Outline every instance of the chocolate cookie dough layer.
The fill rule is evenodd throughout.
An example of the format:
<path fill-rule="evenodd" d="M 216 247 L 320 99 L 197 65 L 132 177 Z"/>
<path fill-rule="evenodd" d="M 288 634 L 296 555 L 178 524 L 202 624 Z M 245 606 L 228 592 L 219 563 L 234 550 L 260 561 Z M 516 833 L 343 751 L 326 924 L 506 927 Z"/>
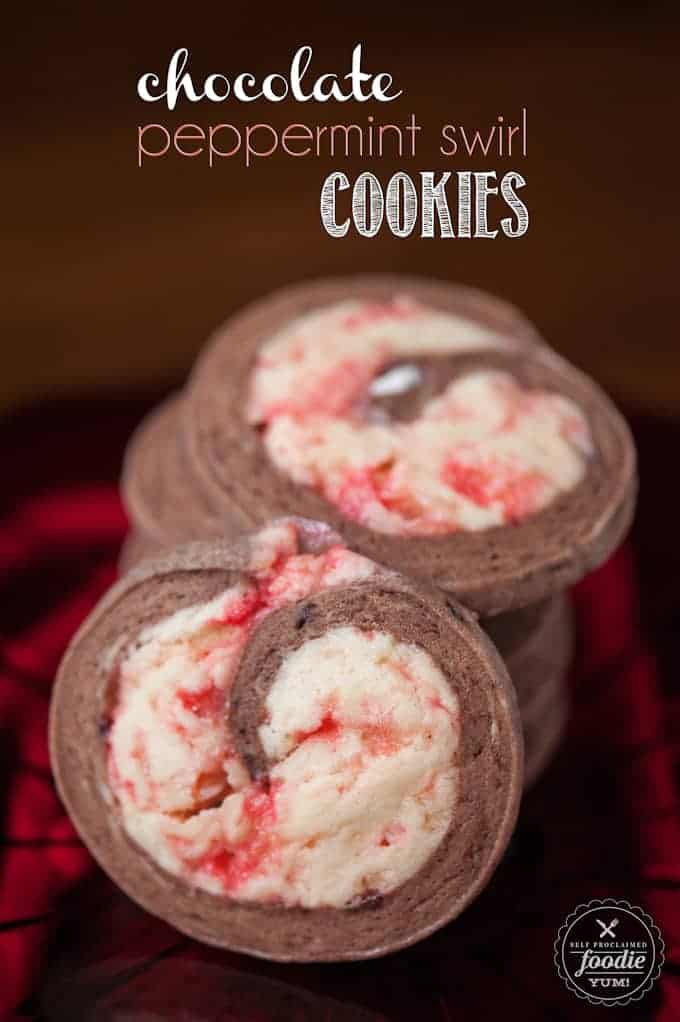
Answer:
<path fill-rule="evenodd" d="M 635 456 L 628 428 L 600 388 L 546 346 L 520 313 L 491 297 L 459 287 L 398 276 L 367 276 L 306 284 L 280 292 L 237 315 L 218 332 L 196 366 L 181 413 L 192 470 L 222 520 L 256 527 L 274 515 L 298 513 L 328 522 L 342 534 L 348 546 L 381 563 L 414 576 L 427 578 L 485 616 L 521 607 L 562 590 L 605 559 L 624 535 L 632 515 L 636 491 Z M 534 395 L 564 413 L 563 429 L 553 425 L 550 442 L 558 445 L 566 462 L 546 489 L 545 479 L 531 470 L 504 478 L 482 473 L 478 466 L 450 464 L 444 475 L 472 523 L 464 527 L 423 519 L 423 528 L 445 530 L 435 534 L 418 534 L 419 520 L 402 491 L 396 496 L 392 462 L 373 466 L 370 478 L 351 478 L 349 490 L 323 479 L 313 486 L 294 481 L 295 471 L 313 478 L 318 466 L 303 468 L 313 444 L 298 448 L 301 465 L 282 469 L 290 460 L 299 412 L 295 407 L 284 424 L 276 409 L 276 384 L 254 388 L 254 370 L 270 368 L 267 344 L 302 317 L 356 302 L 362 316 L 385 319 L 385 358 L 378 360 L 364 381 L 365 365 L 355 369 L 354 356 L 343 365 L 344 381 L 329 380 L 317 395 L 320 414 L 342 405 L 344 392 L 352 393 L 351 421 L 361 429 L 373 423 L 409 423 L 422 414 L 438 415 L 436 402 L 448 385 L 473 378 L 473 387 L 487 395 L 491 387 L 507 387 L 525 411 Z M 405 329 L 412 305 L 436 316 L 437 330 L 424 329 L 411 353 Z M 363 500 L 371 500 L 380 492 L 385 523 L 380 529 L 362 524 Z M 460 335 L 450 349 L 439 316 L 452 317 L 460 325 Z M 310 355 L 322 382 L 326 338 L 320 335 Z M 394 506 L 404 520 L 416 515 L 404 535 L 394 533 Z M 389 347 L 390 323 L 399 321 L 399 345 Z M 502 505 L 505 523 L 486 525 Z M 543 436 L 540 415 L 530 436 Z M 468 408 L 487 407 L 467 394 Z M 537 493 L 555 492 L 544 507 Z M 357 372 L 362 380 L 359 398 L 354 393 Z M 423 493 L 410 494 L 418 505 Z"/>
<path fill-rule="evenodd" d="M 121 480 L 122 498 L 135 529 L 152 544 L 160 547 L 208 536 L 227 538 L 234 536 L 236 520 L 233 511 L 223 518 L 218 507 L 213 505 L 192 470 L 181 425 L 182 395 L 178 394 L 165 400 L 144 419 L 133 435 L 127 447 Z"/>
<path fill-rule="evenodd" d="M 564 593 L 542 603 L 482 621 L 485 630 L 501 653 L 516 689 L 525 745 L 525 790 L 533 784 L 547 766 L 558 747 L 566 721 L 568 698 L 567 676 L 573 650 L 573 619 L 569 599 Z"/>
<path fill-rule="evenodd" d="M 51 707 L 50 748 L 59 790 L 83 839 L 109 875 L 141 905 L 203 942 L 284 961 L 356 959 L 380 955 L 416 942 L 460 913 L 487 883 L 509 839 L 517 813 L 522 779 L 522 742 L 513 688 L 499 655 L 469 612 L 428 585 L 409 581 L 347 550 L 326 526 L 288 519 L 234 545 L 198 542 L 138 567 L 112 589 L 76 635 L 61 665 Z"/>
<path fill-rule="evenodd" d="M 125 574 L 144 560 L 157 557 L 172 547 L 171 543 L 161 542 L 137 529 L 133 529 L 126 537 L 121 546 L 118 561 L 118 570 L 120 575 Z"/>
<path fill-rule="evenodd" d="M 524 786 L 525 791 L 534 785 L 549 765 L 557 751 L 567 725 L 569 704 L 567 688 L 564 677 L 557 675 L 552 679 L 548 680 L 544 690 L 535 700 L 534 705 L 525 707 L 522 713 L 522 727 L 525 745 Z"/>
<path fill-rule="evenodd" d="M 482 625 L 503 658 L 517 692 L 519 706 L 522 713 L 552 677 L 565 678 L 572 657 L 574 640 L 571 605 L 565 593 L 550 599 L 517 611 L 482 620 Z"/>

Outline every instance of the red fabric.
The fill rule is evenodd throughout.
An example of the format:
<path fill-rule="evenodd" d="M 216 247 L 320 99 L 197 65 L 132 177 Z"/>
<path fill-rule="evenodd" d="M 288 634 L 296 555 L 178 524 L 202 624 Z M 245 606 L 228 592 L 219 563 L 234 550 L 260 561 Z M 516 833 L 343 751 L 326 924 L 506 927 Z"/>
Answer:
<path fill-rule="evenodd" d="M 580 647 L 573 673 L 573 709 L 568 740 L 551 771 L 525 801 L 518 836 L 494 883 L 464 918 L 415 948 L 379 962 L 337 967 L 283 967 L 210 951 L 171 935 L 135 908 L 135 934 L 142 925 L 150 956 L 170 942 L 160 957 L 174 956 L 170 973 L 179 984 L 183 969 L 223 967 L 244 981 L 255 975 L 264 986 L 278 980 L 308 997 L 320 993 L 367 1008 L 375 1017 L 453 1019 L 476 1017 L 579 1018 L 589 1009 L 564 989 L 552 966 L 552 943 L 561 921 L 579 903 L 594 897 L 622 897 L 644 905 L 660 927 L 666 943 L 666 967 L 657 988 L 629 1017 L 680 1018 L 680 815 L 677 786 L 677 744 L 680 739 L 680 698 L 671 685 L 662 686 L 656 662 L 641 639 L 633 552 L 626 547 L 574 591 Z M 83 904 L 82 879 L 95 870 L 57 800 L 49 769 L 46 728 L 50 684 L 66 642 L 115 575 L 115 561 L 127 525 L 115 487 L 123 444 L 141 409 L 114 405 L 74 406 L 22 417 L 4 427 L 6 503 L 0 527 L 0 608 L 0 754 L 4 759 L 3 843 L 0 852 L 0 966 L 2 1010 L 9 1014 L 41 986 L 46 962 L 55 952 L 50 940 L 69 906 Z M 137 980 L 126 996 L 146 997 Z M 103 945 L 96 951 L 105 959 L 112 951 Z M 243 1022 L 257 1017 L 246 1011 Z"/>

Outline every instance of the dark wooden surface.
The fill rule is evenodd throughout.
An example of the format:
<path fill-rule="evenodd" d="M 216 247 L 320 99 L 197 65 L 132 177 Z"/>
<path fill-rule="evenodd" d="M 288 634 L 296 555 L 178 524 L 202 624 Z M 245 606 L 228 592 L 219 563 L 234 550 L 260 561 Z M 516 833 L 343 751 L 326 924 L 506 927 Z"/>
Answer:
<path fill-rule="evenodd" d="M 240 3 L 175 11 L 169 5 L 46 5 L 41 13 L 30 6 L 5 32 L 4 177 L 2 267 L 0 409 L 53 395 L 159 386 L 182 376 L 211 328 L 243 302 L 287 282 L 320 274 L 373 269 L 416 271 L 477 284 L 521 304 L 555 344 L 629 405 L 676 415 L 680 410 L 680 360 L 676 328 L 678 205 L 676 198 L 678 5 L 624 4 L 545 6 L 539 13 L 495 3 L 475 11 L 468 5 L 373 6 L 354 12 L 316 5 L 262 7 Z M 367 162 L 275 156 L 248 169 L 232 160 L 210 169 L 203 159 L 166 158 L 137 169 L 136 124 L 173 118 L 165 110 L 140 103 L 134 92 L 138 74 L 163 67 L 175 46 L 189 46 L 196 72 L 283 69 L 297 45 L 313 43 L 319 70 L 346 70 L 352 45 L 362 40 L 369 68 L 392 71 L 405 96 L 395 104 L 366 106 L 201 104 L 178 111 L 173 123 L 360 121 L 370 112 L 392 122 L 415 112 L 423 128 L 418 157 Z M 526 161 L 489 159 L 476 166 L 523 171 L 531 214 L 530 232 L 519 240 L 396 240 L 386 233 L 373 240 L 326 237 L 319 222 L 317 193 L 330 169 L 346 169 L 350 176 L 369 167 L 385 177 L 400 166 L 407 171 L 457 169 L 476 164 L 444 160 L 437 152 L 439 126 L 449 122 L 481 127 L 501 113 L 512 119 L 524 104 L 529 112 L 529 153 Z"/>

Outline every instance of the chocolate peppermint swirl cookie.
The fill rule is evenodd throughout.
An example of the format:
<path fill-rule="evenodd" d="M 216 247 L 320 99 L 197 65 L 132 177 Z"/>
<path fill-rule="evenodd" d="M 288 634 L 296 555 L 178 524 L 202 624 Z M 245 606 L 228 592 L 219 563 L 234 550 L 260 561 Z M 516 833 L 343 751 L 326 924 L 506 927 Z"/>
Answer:
<path fill-rule="evenodd" d="M 514 692 L 503 662 L 470 613 L 429 585 L 413 582 L 347 549 L 336 533 L 317 523 L 287 518 L 234 545 L 206 541 L 175 550 L 130 572 L 112 589 L 79 631 L 62 662 L 53 697 L 50 726 L 51 755 L 60 792 L 81 835 L 103 867 L 132 898 L 198 940 L 278 960 L 334 960 L 372 957 L 409 945 L 458 915 L 487 883 L 509 839 L 516 817 L 522 781 L 522 743 Z"/>
<path fill-rule="evenodd" d="M 493 614 L 543 599 L 579 579 L 612 551 L 627 529 L 633 510 L 636 487 L 634 448 L 624 421 L 596 385 L 546 346 L 520 314 L 496 299 L 463 288 L 406 277 L 368 276 L 300 285 L 249 307 L 219 331 L 197 365 L 179 414 L 192 474 L 211 507 L 221 509 L 218 528 L 261 525 L 273 515 L 298 513 L 330 523 L 353 549 L 398 570 L 429 579 L 482 614 Z"/>

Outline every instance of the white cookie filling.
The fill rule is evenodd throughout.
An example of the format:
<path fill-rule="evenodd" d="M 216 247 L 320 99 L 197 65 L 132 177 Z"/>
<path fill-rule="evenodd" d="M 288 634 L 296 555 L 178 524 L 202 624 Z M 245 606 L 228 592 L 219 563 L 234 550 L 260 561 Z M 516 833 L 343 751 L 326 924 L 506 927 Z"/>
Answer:
<path fill-rule="evenodd" d="M 460 318 L 428 309 L 404 297 L 391 303 L 345 302 L 305 315 L 288 325 L 261 347 L 251 376 L 246 419 L 261 429 L 265 448 L 273 464 L 297 484 L 314 489 L 346 516 L 377 532 L 396 535 L 435 535 L 515 523 L 541 510 L 582 481 L 594 445 L 586 417 L 574 402 L 556 393 L 523 388 L 510 373 L 492 369 L 470 371 L 453 380 L 440 395 L 426 401 L 417 419 L 403 423 L 365 414 L 368 399 L 403 393 L 420 382 L 420 372 L 407 359 L 427 354 L 508 349 L 508 341 L 489 330 Z"/>

